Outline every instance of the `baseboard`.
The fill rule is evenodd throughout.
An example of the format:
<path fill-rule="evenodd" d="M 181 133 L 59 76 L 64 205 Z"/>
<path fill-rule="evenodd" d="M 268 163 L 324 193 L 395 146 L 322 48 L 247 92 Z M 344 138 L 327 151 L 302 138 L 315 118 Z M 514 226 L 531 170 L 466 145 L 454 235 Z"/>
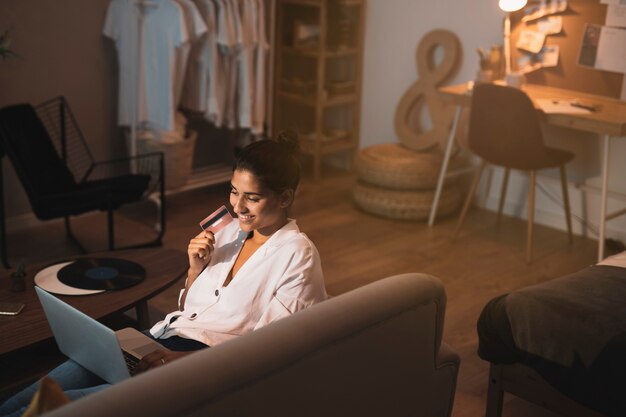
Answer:
<path fill-rule="evenodd" d="M 546 210 L 540 207 L 535 207 L 535 223 L 539 224 L 559 230 L 566 231 L 567 229 L 562 211 L 556 212 Z M 598 226 L 597 221 L 600 219 L 591 219 L 586 221 L 594 226 L 592 228 L 587 226 L 583 220 L 581 222 L 582 214 L 571 212 L 577 216 L 572 215 L 572 225 L 573 233 L 580 236 L 586 236 L 595 239 L 599 238 L 597 231 Z M 527 206 L 525 202 L 521 203 L 513 203 L 507 200 L 504 204 L 503 213 L 509 216 L 527 220 Z M 626 243 L 626 231 L 619 228 L 611 228 L 611 222 L 606 222 L 606 236 Z M 489 196 L 480 202 L 484 202 L 483 208 L 494 212 L 498 211 L 499 197 Z"/>

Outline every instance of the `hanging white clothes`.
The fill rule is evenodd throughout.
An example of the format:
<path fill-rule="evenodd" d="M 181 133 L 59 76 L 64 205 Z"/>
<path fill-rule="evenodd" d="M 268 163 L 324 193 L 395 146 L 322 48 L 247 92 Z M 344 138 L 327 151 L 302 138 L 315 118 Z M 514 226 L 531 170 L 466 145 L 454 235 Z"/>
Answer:
<path fill-rule="evenodd" d="M 191 0 L 175 0 L 182 10 L 188 32 L 188 41 L 183 45 L 177 49 L 177 61 L 175 73 L 175 104 L 177 108 L 180 103 L 185 80 L 187 76 L 194 77 L 194 74 L 189 74 L 187 70 L 189 66 L 191 72 L 194 72 L 195 66 L 189 64 L 190 59 L 196 59 L 190 56 L 191 52 L 197 50 L 197 44 L 201 41 L 203 36 L 207 31 L 207 27 L 196 6 Z"/>
<path fill-rule="evenodd" d="M 104 34 L 114 39 L 119 54 L 120 68 L 119 125 L 131 124 L 131 107 L 135 102 L 137 126 L 158 131 L 171 131 L 174 127 L 174 114 L 178 106 L 204 113 L 206 119 L 219 127 L 249 129 L 252 134 L 262 134 L 265 121 L 267 52 L 268 48 L 265 21 L 265 0 L 111 0 L 103 30 Z"/>
<path fill-rule="evenodd" d="M 207 97 L 207 109 L 204 115 L 210 120 L 214 120 L 221 117 L 219 106 L 219 85 L 223 78 L 222 67 L 220 62 L 219 51 L 217 41 L 218 28 L 217 15 L 217 8 L 212 0 L 206 0 L 211 16 L 213 27 L 212 37 L 209 40 L 209 52 L 205 57 L 204 65 L 208 70 L 208 85 L 205 90 Z"/>
<path fill-rule="evenodd" d="M 217 35 L 216 13 L 215 8 L 211 0 L 193 0 L 194 3 L 207 29 L 206 31 L 192 46 L 186 74 L 181 102 L 182 106 L 188 109 L 204 113 L 214 110 L 216 106 L 215 99 L 215 87 L 218 69 L 217 45 L 215 39 Z"/>
<path fill-rule="evenodd" d="M 131 103 L 137 103 L 137 122 L 156 130 L 170 130 L 174 129 L 175 99 L 175 87 L 176 49 L 182 46 L 188 40 L 186 27 L 180 7 L 171 0 L 150 0 L 145 2 L 149 7 L 145 5 L 143 0 L 111 0 L 108 8 L 103 30 L 104 35 L 114 40 L 118 54 L 120 72 L 118 118 L 118 125 L 131 125 Z M 130 72 L 135 67 L 136 72 Z"/>
<path fill-rule="evenodd" d="M 267 81 L 267 72 L 269 45 L 267 40 L 266 25 L 266 15 L 263 0 L 251 0 L 255 6 L 256 16 L 253 21 L 257 26 L 257 41 L 254 50 L 254 67 L 255 71 L 254 92 L 254 98 L 252 114 L 251 132 L 256 135 L 262 134 L 266 119 Z"/>
<path fill-rule="evenodd" d="M 256 11 L 252 0 L 232 0 L 239 5 L 242 42 L 237 54 L 237 100 L 238 106 L 236 114 L 238 127 L 249 129 L 252 127 L 252 120 L 254 97 L 254 49 L 258 40 L 256 23 L 255 19 Z"/>
<path fill-rule="evenodd" d="M 255 134 L 262 134 L 264 122 L 266 93 L 266 58 L 267 43 L 265 31 L 265 21 L 264 4 L 262 0 L 214 0 L 225 8 L 223 36 L 218 38 L 222 45 L 220 49 L 223 62 L 225 85 L 228 90 L 224 93 L 223 104 L 224 113 L 223 124 L 231 128 L 235 127 L 249 129 Z M 235 47 L 232 44 L 229 27 L 234 27 Z M 228 23 L 231 18 L 233 23 Z"/>
<path fill-rule="evenodd" d="M 223 49 L 226 53 L 223 59 L 227 62 L 226 79 L 227 79 L 225 96 L 226 100 L 224 104 L 224 125 L 230 129 L 235 129 L 237 126 L 237 120 L 238 94 L 237 90 L 240 70 L 238 57 L 243 44 L 243 33 L 241 25 L 241 15 L 237 4 L 237 0 L 222 0 L 228 11 L 234 30 L 235 40 L 235 44 L 231 47 L 227 49 Z"/>
<path fill-rule="evenodd" d="M 218 86 L 218 111 L 215 118 L 211 121 L 218 127 L 230 127 L 235 128 L 235 123 L 231 121 L 234 115 L 235 101 L 234 92 L 236 88 L 236 53 L 241 44 L 238 15 L 232 6 L 231 0 L 215 0 L 214 3 L 218 10 L 218 18 L 217 22 L 218 30 L 217 42 L 218 46 L 220 73 L 220 82 Z"/>
<path fill-rule="evenodd" d="M 218 44 L 226 46 L 230 48 L 235 46 L 237 43 L 237 36 L 234 19 L 233 18 L 229 0 L 212 0 L 218 10 L 218 35 L 217 40 Z"/>

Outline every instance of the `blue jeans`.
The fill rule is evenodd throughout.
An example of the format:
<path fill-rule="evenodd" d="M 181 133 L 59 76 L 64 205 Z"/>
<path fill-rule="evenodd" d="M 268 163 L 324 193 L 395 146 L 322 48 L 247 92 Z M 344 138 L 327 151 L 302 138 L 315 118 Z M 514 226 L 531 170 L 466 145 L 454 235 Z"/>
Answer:
<path fill-rule="evenodd" d="M 74 401 L 91 393 L 105 389 L 111 385 L 72 360 L 68 360 L 50 372 L 48 376 L 56 381 L 70 400 Z M 0 406 L 0 416 L 11 417 L 18 417 L 22 415 L 30 403 L 39 386 L 39 382 L 37 381 L 20 392 L 10 398 Z M 190 351 L 199 350 L 208 346 L 197 341 L 176 336 L 166 339 L 158 339 L 157 341 L 166 348 L 176 351 Z M 154 339 L 148 331 L 144 331 L 143 333 Z"/>

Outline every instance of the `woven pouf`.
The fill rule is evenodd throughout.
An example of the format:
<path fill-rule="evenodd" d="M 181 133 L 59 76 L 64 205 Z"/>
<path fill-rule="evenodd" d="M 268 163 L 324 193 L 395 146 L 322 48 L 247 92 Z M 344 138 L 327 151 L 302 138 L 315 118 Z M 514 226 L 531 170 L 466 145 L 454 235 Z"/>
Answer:
<path fill-rule="evenodd" d="M 357 206 L 366 212 L 393 219 L 414 220 L 424 220 L 428 218 L 431 206 L 434 198 L 435 190 L 394 190 L 380 187 L 358 181 L 353 190 L 353 198 Z M 458 208 L 461 201 L 461 194 L 459 188 L 453 184 L 444 187 L 441 194 L 437 212 L 437 216 L 444 216 L 452 213 Z"/>
<path fill-rule="evenodd" d="M 355 165 L 359 179 L 367 183 L 381 186 L 385 188 L 403 190 L 416 190 L 435 189 L 443 159 L 442 153 L 435 151 L 428 151 L 418 152 L 410 149 L 400 144 L 390 144 L 374 145 L 363 149 L 357 154 Z M 450 162 L 450 170 L 457 168 L 460 162 L 453 158 Z"/>

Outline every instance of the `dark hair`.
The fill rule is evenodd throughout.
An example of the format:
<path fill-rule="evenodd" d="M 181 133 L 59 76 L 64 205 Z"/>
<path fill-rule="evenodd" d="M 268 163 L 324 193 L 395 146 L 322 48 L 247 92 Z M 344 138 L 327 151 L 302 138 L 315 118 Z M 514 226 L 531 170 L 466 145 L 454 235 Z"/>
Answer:
<path fill-rule="evenodd" d="M 298 159 L 299 145 L 297 135 L 290 131 L 282 131 L 274 138 L 251 143 L 236 154 L 233 169 L 247 171 L 253 174 L 262 185 L 279 194 L 288 189 L 296 190 L 300 179 L 300 165 Z"/>

